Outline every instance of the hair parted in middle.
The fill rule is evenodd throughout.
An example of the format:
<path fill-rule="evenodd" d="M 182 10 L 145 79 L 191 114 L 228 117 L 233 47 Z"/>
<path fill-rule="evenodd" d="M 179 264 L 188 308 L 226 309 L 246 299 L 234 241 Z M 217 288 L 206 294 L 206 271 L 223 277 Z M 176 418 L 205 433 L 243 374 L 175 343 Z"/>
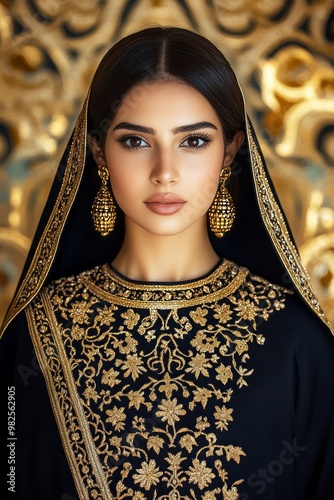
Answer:
<path fill-rule="evenodd" d="M 235 75 L 228 61 L 216 46 L 207 39 L 196 33 L 182 28 L 157 26 L 145 29 L 125 37 L 119 41 L 105 54 L 98 67 L 92 82 L 88 111 L 88 132 L 103 146 L 108 128 L 125 96 L 131 88 L 141 83 L 156 81 L 157 82 L 175 81 L 184 83 L 192 87 L 204 96 L 216 112 L 220 119 L 226 143 L 230 142 L 236 132 L 245 128 L 243 98 Z M 141 91 L 145 91 L 145 85 Z"/>

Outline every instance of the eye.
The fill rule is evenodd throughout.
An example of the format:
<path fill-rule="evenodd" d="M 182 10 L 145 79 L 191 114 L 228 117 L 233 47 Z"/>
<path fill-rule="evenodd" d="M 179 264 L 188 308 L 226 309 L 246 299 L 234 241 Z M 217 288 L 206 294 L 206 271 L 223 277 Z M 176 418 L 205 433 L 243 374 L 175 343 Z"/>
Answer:
<path fill-rule="evenodd" d="M 130 149 L 137 149 L 142 148 L 150 146 L 149 145 L 144 139 L 139 136 L 130 135 L 126 135 L 118 138 L 117 141 L 121 143 L 125 148 Z"/>
<path fill-rule="evenodd" d="M 181 143 L 180 147 L 185 147 L 191 149 L 201 149 L 207 146 L 210 141 L 211 143 L 212 139 L 209 135 L 204 134 L 200 134 L 195 135 L 192 135 L 188 137 Z"/>

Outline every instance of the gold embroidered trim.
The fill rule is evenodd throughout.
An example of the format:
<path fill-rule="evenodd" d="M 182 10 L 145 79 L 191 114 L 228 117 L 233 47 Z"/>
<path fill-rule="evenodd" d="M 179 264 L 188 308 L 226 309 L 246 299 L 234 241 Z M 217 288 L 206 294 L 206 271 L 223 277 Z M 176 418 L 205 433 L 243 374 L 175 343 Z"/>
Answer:
<path fill-rule="evenodd" d="M 2 331 L 0 331 L 0 339 L 2 333 L 11 320 L 28 304 L 38 292 L 42 286 L 52 264 L 58 245 L 62 230 L 78 189 L 82 175 L 85 159 L 85 149 L 82 145 L 86 144 L 86 119 L 88 103 L 88 96 L 78 118 L 64 174 L 62 185 L 50 217 L 44 230 L 33 258 L 31 264 L 19 290 L 16 295 L 3 324 Z"/>
<path fill-rule="evenodd" d="M 65 452 L 80 499 L 87 500 L 94 498 L 94 500 L 113 500 L 94 446 L 94 441 L 89 431 L 76 389 L 71 370 L 66 360 L 66 354 L 60 338 L 52 307 L 46 294 L 42 291 L 40 295 L 34 300 L 34 307 L 27 306 L 26 312 L 29 328 L 35 351 L 45 379 L 51 403 Z M 48 329 L 52 330 L 56 334 L 46 337 Z"/>
<path fill-rule="evenodd" d="M 186 307 L 190 307 L 208 302 L 216 301 L 236 291 L 244 281 L 249 272 L 246 268 L 241 268 L 226 259 L 219 267 L 206 278 L 205 278 L 182 284 L 138 284 L 124 279 L 120 276 L 113 272 L 109 265 L 101 266 L 101 273 L 97 273 L 97 268 L 92 271 L 82 273 L 81 278 L 88 288 L 98 297 L 104 300 L 112 300 L 113 303 L 128 307 L 136 307 L 158 309 L 166 309 Z M 93 271 L 94 279 L 90 276 Z M 94 284 L 97 280 L 98 285 Z"/>
<path fill-rule="evenodd" d="M 57 280 L 41 292 L 27 308 L 29 327 L 36 352 L 44 374 L 65 450 L 80 498 L 158 500 L 175 497 L 189 500 L 202 499 L 204 490 L 211 500 L 238 498 L 238 486 L 242 478 L 229 485 L 227 468 L 234 471 L 246 453 L 238 444 L 228 443 L 228 429 L 235 418 L 231 404 L 234 392 L 246 386 L 253 369 L 248 366 L 251 352 L 250 344 L 262 346 L 265 340 L 258 328 L 275 312 L 285 308 L 285 290 L 247 272 L 242 280 L 236 280 L 243 272 L 235 264 L 226 262 L 206 279 L 168 287 L 170 291 L 183 294 L 197 289 L 197 303 L 190 308 L 193 298 L 181 300 L 179 308 L 164 308 L 170 299 L 161 300 L 161 295 L 153 295 L 147 308 L 139 298 L 144 293 L 164 293 L 163 285 L 129 285 L 135 300 L 131 302 L 132 308 L 114 301 L 127 282 L 101 266 L 72 277 Z M 230 293 L 214 300 L 212 292 L 218 281 L 227 290 L 230 280 L 239 282 Z M 159 496 L 155 487 L 164 480 L 170 493 Z M 163 307 L 151 307 L 155 300 Z M 96 288 L 103 297 L 95 295 Z M 149 430 L 146 425 L 154 420 Z M 110 289 L 105 293 L 109 281 Z"/>
<path fill-rule="evenodd" d="M 261 156 L 254 141 L 249 124 L 247 122 L 247 131 L 251 157 L 252 168 L 255 180 L 254 184 L 261 214 L 267 230 L 272 240 L 282 262 L 293 283 L 299 292 L 310 307 L 330 330 L 334 336 L 333 326 L 329 322 L 321 308 L 311 284 L 310 279 L 296 248 L 292 242 L 280 209 L 276 201 L 267 178 L 265 174 Z"/>
<path fill-rule="evenodd" d="M 29 307 L 25 310 L 28 326 L 38 362 L 43 374 L 46 384 L 51 403 L 52 408 L 65 452 L 77 490 L 82 500 L 89 500 L 88 496 L 79 472 L 79 467 L 74 457 L 68 437 L 64 415 L 62 408 L 63 404 L 53 389 L 54 381 L 52 377 L 52 372 L 49 368 L 47 359 L 43 349 L 43 346 L 38 337 L 40 332 L 44 333 L 47 328 L 44 324 L 48 324 L 47 316 L 41 305 L 36 300 L 36 310 L 41 311 L 37 321 L 34 314 L 34 310 Z M 51 343 L 48 350 L 49 354 L 55 349 Z M 60 370 L 59 362 L 55 356 L 55 362 Z M 71 401 L 68 408 L 72 408 Z M 55 367 L 53 367 L 53 372 L 55 371 Z"/>

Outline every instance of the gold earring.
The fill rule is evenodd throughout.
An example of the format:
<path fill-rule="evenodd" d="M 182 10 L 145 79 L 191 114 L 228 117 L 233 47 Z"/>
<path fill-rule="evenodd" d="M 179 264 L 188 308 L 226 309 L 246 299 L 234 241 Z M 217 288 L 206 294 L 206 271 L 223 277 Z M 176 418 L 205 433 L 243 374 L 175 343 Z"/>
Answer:
<path fill-rule="evenodd" d="M 116 207 L 111 194 L 107 186 L 109 175 L 108 169 L 104 165 L 100 164 L 98 166 L 98 174 L 102 181 L 102 185 L 97 194 L 92 205 L 91 214 L 93 219 L 95 230 L 99 232 L 103 236 L 107 236 L 114 228 L 116 217 Z"/>
<path fill-rule="evenodd" d="M 235 206 L 232 197 L 225 186 L 225 183 L 231 174 L 231 168 L 227 166 L 221 170 L 219 185 L 216 195 L 208 212 L 210 229 L 214 233 L 216 237 L 220 238 L 231 229 L 235 218 L 236 212 Z"/>

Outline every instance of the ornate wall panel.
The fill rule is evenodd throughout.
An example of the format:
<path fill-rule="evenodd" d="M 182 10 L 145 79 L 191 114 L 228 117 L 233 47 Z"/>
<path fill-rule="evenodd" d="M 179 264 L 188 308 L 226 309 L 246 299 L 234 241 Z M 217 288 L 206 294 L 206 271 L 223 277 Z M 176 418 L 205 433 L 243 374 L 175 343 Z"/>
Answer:
<path fill-rule="evenodd" d="M 0 5 L 0 86 L 1 90 L 0 113 L 0 296 L 2 317 L 14 290 L 55 170 L 99 59 L 111 44 L 125 34 L 155 23 L 176 25 L 199 31 L 220 46 L 235 68 L 245 92 L 249 113 L 254 122 L 278 192 L 320 300 L 330 319 L 334 322 L 334 11 L 333 0 L 73 0 L 1 0 Z"/>

